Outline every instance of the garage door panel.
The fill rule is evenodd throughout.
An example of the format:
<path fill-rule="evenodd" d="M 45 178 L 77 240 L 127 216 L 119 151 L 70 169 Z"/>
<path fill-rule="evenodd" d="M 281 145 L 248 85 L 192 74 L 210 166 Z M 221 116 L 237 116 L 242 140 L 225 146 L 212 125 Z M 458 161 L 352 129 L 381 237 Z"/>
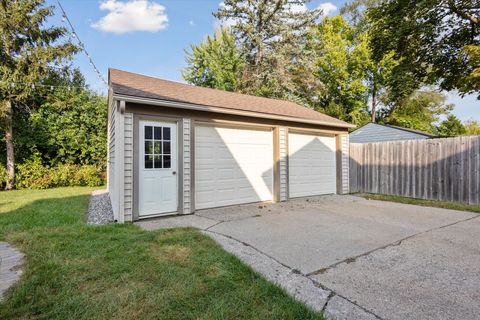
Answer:
<path fill-rule="evenodd" d="M 234 180 L 235 176 L 235 171 L 231 168 L 221 168 L 217 170 L 218 176 L 218 180 L 223 181 L 230 181 Z"/>
<path fill-rule="evenodd" d="M 197 126 L 195 130 L 195 150 L 203 154 L 195 159 L 195 167 L 196 193 L 195 202 L 198 209 L 252 202 L 273 200 L 273 135 L 271 131 L 250 130 L 208 126 Z M 207 149 L 209 154 L 205 154 Z"/>
<path fill-rule="evenodd" d="M 289 133 L 289 197 L 297 197 L 327 194 L 336 193 L 335 149 L 335 138 L 315 135 Z"/>

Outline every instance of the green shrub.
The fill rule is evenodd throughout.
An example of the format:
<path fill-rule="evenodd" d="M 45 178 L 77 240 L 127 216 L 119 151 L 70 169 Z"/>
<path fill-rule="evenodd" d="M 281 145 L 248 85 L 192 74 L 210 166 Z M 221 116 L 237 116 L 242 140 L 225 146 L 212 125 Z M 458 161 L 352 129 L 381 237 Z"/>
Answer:
<path fill-rule="evenodd" d="M 63 187 L 76 185 L 78 185 L 74 183 L 74 179 L 75 173 L 78 169 L 78 166 L 69 164 L 60 164 L 51 170 L 52 186 L 57 187 Z"/>
<path fill-rule="evenodd" d="M 102 169 L 94 165 L 83 165 L 63 164 L 53 167 L 44 166 L 39 158 L 35 158 L 17 166 L 16 184 L 16 188 L 21 189 L 42 189 L 54 187 L 77 186 L 100 186 L 104 184 L 104 175 Z"/>
<path fill-rule="evenodd" d="M 88 186 L 93 187 L 102 185 L 104 182 L 102 172 L 99 168 L 93 165 L 85 165 L 78 168 L 75 173 L 73 181 L 74 181 L 75 185 L 82 186 Z"/>
<path fill-rule="evenodd" d="M 0 166 L 0 188 L 4 189 L 3 188 L 6 183 L 8 175 L 7 174 L 6 168 L 4 166 Z"/>
<path fill-rule="evenodd" d="M 43 189 L 47 188 L 52 187 L 52 181 L 49 168 L 44 166 L 41 161 L 38 157 L 34 157 L 33 159 L 25 161 L 25 162 L 17 166 L 16 179 L 15 184 L 16 188 L 21 189 L 27 188 L 32 189 Z"/>

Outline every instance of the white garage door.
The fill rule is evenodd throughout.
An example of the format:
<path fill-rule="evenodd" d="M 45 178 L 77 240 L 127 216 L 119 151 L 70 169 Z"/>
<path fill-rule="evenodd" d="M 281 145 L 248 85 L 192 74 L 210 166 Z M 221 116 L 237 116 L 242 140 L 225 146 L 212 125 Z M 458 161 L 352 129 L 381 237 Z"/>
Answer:
<path fill-rule="evenodd" d="M 288 161 L 289 169 L 289 197 L 298 197 L 336 193 L 335 146 L 335 138 L 315 135 L 290 133 L 288 139 L 288 147 L 289 157 Z"/>
<path fill-rule="evenodd" d="M 196 126 L 195 131 L 195 209 L 201 209 L 238 204 L 273 200 L 273 135 L 271 130 L 267 131 L 246 129 L 206 126 Z"/>

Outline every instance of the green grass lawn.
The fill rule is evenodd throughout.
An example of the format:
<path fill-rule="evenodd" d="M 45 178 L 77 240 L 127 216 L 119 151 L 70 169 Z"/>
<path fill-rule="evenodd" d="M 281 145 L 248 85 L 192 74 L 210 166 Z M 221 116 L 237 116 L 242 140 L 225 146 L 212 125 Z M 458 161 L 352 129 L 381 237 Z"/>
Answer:
<path fill-rule="evenodd" d="M 434 207 L 449 209 L 465 211 L 469 211 L 473 212 L 480 213 L 480 205 L 471 205 L 462 203 L 434 200 L 427 200 L 412 198 L 405 197 L 392 195 L 374 194 L 368 193 L 356 193 L 354 195 L 373 200 L 389 201 L 423 206 Z"/>
<path fill-rule="evenodd" d="M 0 193 L 0 240 L 7 241 L 13 244 L 26 254 L 27 260 L 21 280 L 16 286 L 9 290 L 5 299 L 0 305 L 0 319 L 322 319 L 321 315 L 314 313 L 288 296 L 276 286 L 268 282 L 234 257 L 226 252 L 208 237 L 193 229 L 178 229 L 147 232 L 134 225 L 87 226 L 83 221 L 91 188 L 60 188 L 48 190 L 23 190 Z"/>

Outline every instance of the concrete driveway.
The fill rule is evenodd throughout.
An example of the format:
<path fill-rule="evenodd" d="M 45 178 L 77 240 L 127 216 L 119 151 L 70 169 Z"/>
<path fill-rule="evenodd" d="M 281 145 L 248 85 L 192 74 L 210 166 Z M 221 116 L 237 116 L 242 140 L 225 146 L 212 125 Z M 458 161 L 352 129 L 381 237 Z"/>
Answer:
<path fill-rule="evenodd" d="M 480 311 L 480 214 L 368 200 L 351 196 L 326 196 L 294 200 L 287 203 L 266 205 L 249 205 L 200 211 L 194 216 L 140 222 L 145 229 L 173 226 L 191 225 L 239 242 L 255 250 L 285 267 L 313 281 L 316 285 L 329 293 L 323 309 L 328 305 L 328 300 L 336 296 L 367 314 L 361 317 L 352 311 L 342 311 L 342 305 L 329 314 L 340 319 L 368 318 L 375 319 L 479 319 Z"/>

